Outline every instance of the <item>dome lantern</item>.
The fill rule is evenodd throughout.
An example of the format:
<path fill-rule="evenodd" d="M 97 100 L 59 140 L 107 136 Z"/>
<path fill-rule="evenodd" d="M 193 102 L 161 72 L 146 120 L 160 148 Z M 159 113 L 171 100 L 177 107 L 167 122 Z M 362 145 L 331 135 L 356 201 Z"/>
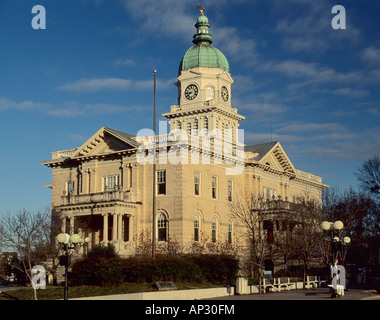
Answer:
<path fill-rule="evenodd" d="M 181 61 L 179 68 L 179 75 L 182 71 L 198 67 L 219 68 L 228 72 L 229 72 L 229 64 L 224 54 L 219 50 L 211 45 L 213 41 L 212 35 L 208 32 L 211 25 L 208 20 L 208 19 L 204 14 L 205 9 L 198 5 L 198 7 L 200 14 L 195 25 L 197 29 L 197 33 L 193 37 L 193 42 L 195 45 L 188 50 Z"/>

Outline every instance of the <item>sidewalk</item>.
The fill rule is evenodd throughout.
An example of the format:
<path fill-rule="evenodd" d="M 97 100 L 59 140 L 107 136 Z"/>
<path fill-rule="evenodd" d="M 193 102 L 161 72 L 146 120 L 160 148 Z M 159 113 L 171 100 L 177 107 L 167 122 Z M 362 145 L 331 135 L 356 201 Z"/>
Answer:
<path fill-rule="evenodd" d="M 331 298 L 328 288 L 315 288 L 317 289 L 298 290 L 294 290 L 263 294 L 239 295 L 215 298 L 209 300 L 380 300 L 380 294 L 373 290 L 352 289 L 345 291 L 345 295 L 338 298 Z"/>

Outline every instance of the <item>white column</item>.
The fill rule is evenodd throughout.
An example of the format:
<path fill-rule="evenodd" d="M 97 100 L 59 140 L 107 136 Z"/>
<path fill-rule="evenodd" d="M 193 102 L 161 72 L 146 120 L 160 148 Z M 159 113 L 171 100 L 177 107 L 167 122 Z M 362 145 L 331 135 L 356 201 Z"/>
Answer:
<path fill-rule="evenodd" d="M 129 219 L 129 241 L 132 242 L 133 236 L 133 218 L 132 220 L 133 216 L 132 215 L 128 215 Z"/>
<path fill-rule="evenodd" d="M 67 217 L 65 216 L 64 215 L 61 219 L 61 232 L 64 233 L 66 232 L 66 221 Z"/>
<path fill-rule="evenodd" d="M 122 231 L 122 222 L 123 216 L 120 212 L 118 215 L 118 240 L 122 241 L 123 240 Z"/>
<path fill-rule="evenodd" d="M 73 214 L 70 218 L 70 233 L 71 235 L 74 234 L 74 218 Z"/>
<path fill-rule="evenodd" d="M 112 232 L 113 230 L 112 234 L 113 232 L 112 236 L 112 240 L 117 240 L 117 233 L 118 229 L 117 224 L 117 214 L 115 213 L 113 213 L 113 227 Z"/>
<path fill-rule="evenodd" d="M 103 241 L 106 245 L 108 241 L 108 214 L 106 213 L 101 215 L 103 215 Z"/>

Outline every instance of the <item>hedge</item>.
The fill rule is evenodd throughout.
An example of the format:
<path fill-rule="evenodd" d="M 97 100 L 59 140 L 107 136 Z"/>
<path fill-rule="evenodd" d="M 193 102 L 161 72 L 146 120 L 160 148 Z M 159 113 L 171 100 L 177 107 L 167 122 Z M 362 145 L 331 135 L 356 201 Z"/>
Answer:
<path fill-rule="evenodd" d="M 100 285 L 104 286 L 123 283 L 123 282 L 140 283 L 152 283 L 156 281 L 195 281 L 199 282 L 206 281 L 222 281 L 231 283 L 235 279 L 238 269 L 238 262 L 236 258 L 230 256 L 220 255 L 184 255 L 179 257 L 167 256 L 158 256 L 154 259 L 151 257 L 139 257 L 121 258 L 117 256 L 102 256 L 91 255 L 73 264 L 70 279 L 71 285 Z"/>

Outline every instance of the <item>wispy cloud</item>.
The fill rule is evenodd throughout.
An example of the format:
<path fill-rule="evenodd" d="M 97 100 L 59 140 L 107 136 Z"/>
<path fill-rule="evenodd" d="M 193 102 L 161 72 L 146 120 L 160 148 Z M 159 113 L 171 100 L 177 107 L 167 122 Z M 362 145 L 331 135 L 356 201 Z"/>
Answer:
<path fill-rule="evenodd" d="M 170 36 L 182 41 L 186 41 L 191 45 L 192 37 L 196 31 L 194 27 L 197 16 L 196 4 L 191 0 L 169 0 L 153 1 L 149 0 L 133 1 L 125 0 L 124 5 L 126 9 L 130 14 L 132 18 L 137 20 L 144 33 L 140 33 L 140 37 L 146 35 L 148 40 L 152 37 L 166 37 Z M 213 24 L 210 31 L 216 42 L 215 46 L 228 56 L 228 59 L 235 59 L 238 61 L 244 60 L 247 65 L 256 63 L 258 56 L 258 52 L 256 48 L 256 40 L 248 36 L 248 30 L 240 30 L 235 27 L 230 27 L 216 26 Z M 208 1 L 207 8 L 211 11 L 213 7 L 220 7 L 225 1 Z"/>
<path fill-rule="evenodd" d="M 285 35 L 282 41 L 283 48 L 291 52 L 299 52 L 316 53 L 318 54 L 327 50 L 331 47 L 332 43 L 345 42 L 356 43 L 360 38 L 360 31 L 348 20 L 347 24 L 350 32 L 334 32 L 331 26 L 331 20 L 333 16 L 331 13 L 331 1 L 325 0 L 316 1 L 300 0 L 279 1 L 275 0 L 274 3 L 276 10 L 281 11 L 283 17 L 276 23 L 275 30 L 277 33 Z M 299 10 L 287 10 L 290 4 L 289 2 L 296 3 Z"/>
<path fill-rule="evenodd" d="M 350 130 L 344 125 L 337 123 L 314 123 L 297 121 L 288 123 L 277 129 L 272 133 L 259 133 L 245 132 L 245 144 L 251 144 L 267 142 L 272 138 L 272 141 L 279 141 L 295 151 L 296 158 L 301 155 L 306 156 L 311 160 L 334 160 L 341 159 L 362 161 L 376 154 L 380 153 L 380 137 L 378 134 L 380 131 L 379 127 L 368 128 L 364 130 Z"/>
<path fill-rule="evenodd" d="M 105 78 L 103 79 L 99 78 L 97 79 L 82 79 L 74 81 L 75 82 L 65 84 L 57 87 L 57 89 L 66 91 L 77 92 L 95 92 L 101 90 L 125 90 L 130 88 L 132 84 L 131 80 L 122 79 L 118 78 Z"/>
<path fill-rule="evenodd" d="M 153 79 L 145 80 L 135 80 L 116 78 L 96 78 L 94 79 L 85 79 L 75 80 L 71 82 L 57 87 L 58 90 L 81 93 L 90 93 L 102 91 L 115 91 L 138 90 L 152 90 L 153 86 Z M 163 90 L 170 88 L 175 81 L 173 77 L 172 79 L 164 80 L 159 79 L 156 86 Z"/>
<path fill-rule="evenodd" d="M 369 46 L 364 49 L 362 53 L 362 60 L 366 62 L 373 66 L 377 66 L 380 67 L 380 48 L 378 48 L 374 46 Z"/>
<path fill-rule="evenodd" d="M 280 73 L 290 78 L 298 78 L 306 80 L 299 83 L 294 83 L 290 84 L 291 88 L 296 89 L 301 86 L 311 84 L 334 83 L 334 84 L 359 82 L 364 79 L 365 72 L 361 71 L 352 71 L 345 73 L 337 71 L 330 67 L 323 66 L 318 63 L 313 63 L 296 60 L 286 60 L 282 61 L 270 61 L 261 63 L 256 70 Z"/>
<path fill-rule="evenodd" d="M 128 67 L 135 66 L 137 65 L 136 61 L 135 61 L 132 59 L 118 59 L 114 62 L 114 66 L 117 67 Z"/>
<path fill-rule="evenodd" d="M 136 106 L 127 106 L 104 103 L 92 103 L 84 104 L 74 101 L 69 101 L 56 104 L 31 101 L 25 101 L 17 102 L 4 98 L 0 98 L 0 111 L 14 111 L 31 113 L 57 117 L 84 117 L 99 116 L 109 114 L 113 114 L 129 112 L 135 112 L 142 109 L 141 107 L 137 108 Z"/>

